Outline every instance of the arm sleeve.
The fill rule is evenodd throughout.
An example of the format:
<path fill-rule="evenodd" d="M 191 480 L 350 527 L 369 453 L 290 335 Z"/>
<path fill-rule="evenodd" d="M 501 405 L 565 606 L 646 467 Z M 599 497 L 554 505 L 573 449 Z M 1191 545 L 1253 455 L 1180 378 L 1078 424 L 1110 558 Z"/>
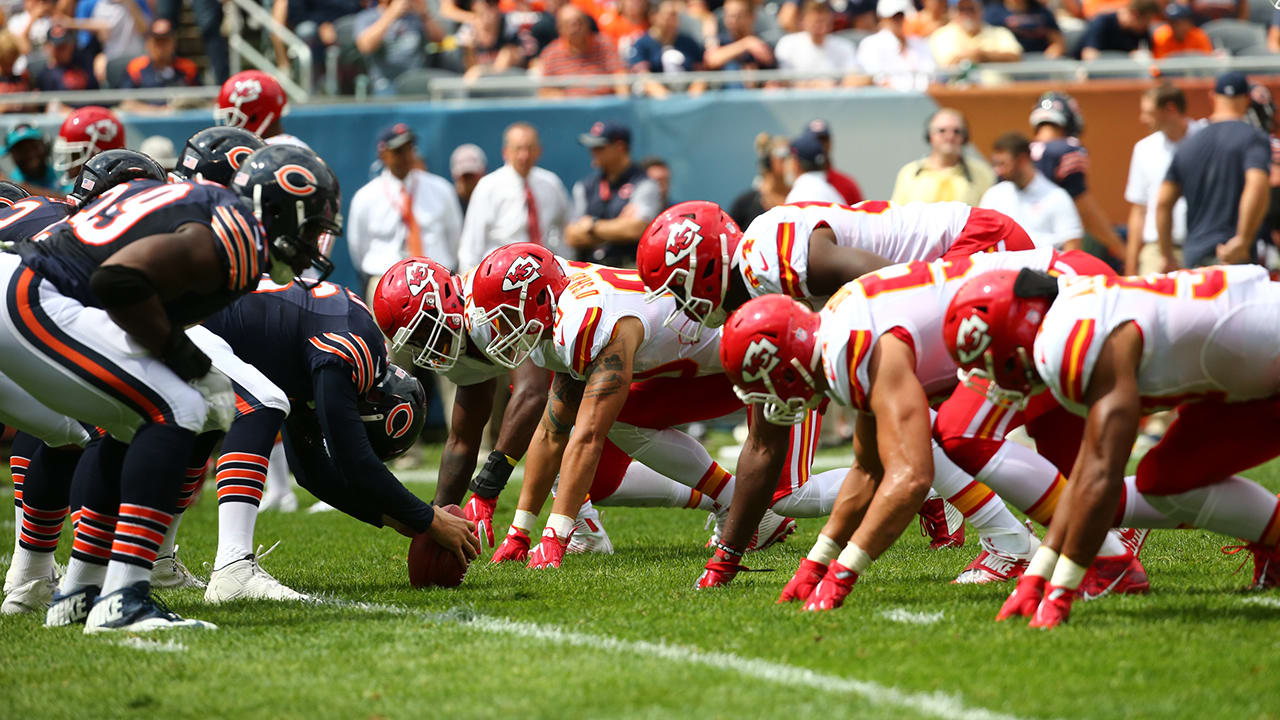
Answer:
<path fill-rule="evenodd" d="M 1246 148 L 1243 165 L 1245 170 L 1258 169 L 1268 173 L 1270 166 L 1270 157 L 1271 153 L 1269 139 L 1259 131 L 1255 131 L 1253 137 Z"/>
<path fill-rule="evenodd" d="M 361 498 L 381 514 L 394 518 L 418 532 L 424 532 L 431 523 L 433 516 L 432 507 L 405 488 L 374 454 L 359 414 L 355 388 L 348 375 L 334 368 L 323 368 L 313 374 L 317 418 L 331 457 L 338 471 L 334 479 L 341 484 L 342 496 Z"/>

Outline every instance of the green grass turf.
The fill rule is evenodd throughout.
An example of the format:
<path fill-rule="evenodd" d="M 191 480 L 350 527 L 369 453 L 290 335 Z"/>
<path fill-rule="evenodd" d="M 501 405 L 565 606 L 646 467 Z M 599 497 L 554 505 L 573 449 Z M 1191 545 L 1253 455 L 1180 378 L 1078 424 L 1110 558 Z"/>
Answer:
<path fill-rule="evenodd" d="M 915 695 L 941 692 L 943 717 L 959 709 L 986 710 L 1022 717 L 1167 718 L 1280 718 L 1280 592 L 1242 593 L 1251 565 L 1233 575 L 1240 556 L 1222 556 L 1223 539 L 1200 531 L 1157 531 L 1143 551 L 1153 593 L 1077 605 L 1070 625 L 1048 633 L 991 621 L 1010 586 L 959 587 L 948 583 L 977 550 L 973 536 L 962 551 L 930 551 L 914 527 L 868 572 L 840 611 L 808 615 L 773 602 L 823 523 L 806 519 L 789 542 L 751 558 L 750 565 L 776 572 L 742 575 L 726 590 L 699 592 L 690 589 L 706 557 L 703 514 L 680 509 L 604 509 L 617 555 L 570 557 L 559 571 L 532 572 L 517 566 L 474 565 L 460 590 L 412 591 L 405 578 L 406 539 L 336 514 L 264 513 L 257 524 L 259 542 L 284 541 L 263 563 L 278 579 L 299 590 L 395 608 L 375 609 L 256 602 L 210 607 L 195 590 L 164 593 L 176 611 L 220 624 L 218 631 L 183 631 L 149 636 L 149 651 L 121 645 L 121 637 L 86 637 L 75 629 L 44 629 L 36 616 L 0 617 L 0 717 L 285 717 L 289 718 L 514 717 L 881 718 L 930 717 L 919 705 L 884 702 L 886 697 L 797 685 L 782 677 L 743 676 L 734 665 L 659 658 L 630 646 L 599 645 L 593 637 L 655 643 L 768 661 Z M 210 486 L 182 524 L 181 555 L 194 570 L 213 557 L 216 541 L 216 507 Z M 492 624 L 467 620 L 476 615 L 591 636 L 582 644 L 555 643 L 492 630 Z M 905 624 L 885 617 L 893 609 L 942 617 L 930 625 Z M 1280 489 L 1280 464 L 1252 473 L 1273 489 Z M 509 519 L 516 495 L 514 486 L 502 497 L 500 533 Z M 421 497 L 431 497 L 430 484 L 412 484 Z M 5 512 L 0 523 L 10 532 L 12 516 Z"/>

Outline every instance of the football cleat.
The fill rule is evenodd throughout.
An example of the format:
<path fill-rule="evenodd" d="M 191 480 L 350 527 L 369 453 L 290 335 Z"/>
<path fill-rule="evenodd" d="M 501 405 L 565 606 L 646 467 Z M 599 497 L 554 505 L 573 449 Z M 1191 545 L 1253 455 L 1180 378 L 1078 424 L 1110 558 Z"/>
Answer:
<path fill-rule="evenodd" d="M 1043 577 L 1025 574 L 1019 577 L 1014 590 L 1004 602 L 995 619 L 1000 622 L 1014 616 L 1033 617 L 1043 597 L 1046 581 Z"/>
<path fill-rule="evenodd" d="M 1114 531 L 1125 548 L 1136 557 L 1140 555 L 1142 549 L 1151 531 L 1150 529 L 1118 528 Z"/>
<path fill-rule="evenodd" d="M 57 627 L 85 623 L 90 611 L 100 592 L 100 586 L 90 585 L 65 595 L 55 595 L 52 600 L 46 613 L 45 627 Z"/>
<path fill-rule="evenodd" d="M 55 589 L 55 581 L 52 572 L 48 575 L 32 579 L 18 585 L 5 593 L 3 604 L 0 607 L 0 614 L 12 615 L 46 611 L 49 607 L 53 598 Z"/>
<path fill-rule="evenodd" d="M 1222 553 L 1230 555 L 1246 550 L 1252 554 L 1254 563 L 1254 571 L 1252 580 L 1247 590 L 1264 590 L 1280 586 L 1280 548 L 1272 548 L 1256 543 L 1248 543 L 1243 545 L 1227 546 L 1222 548 Z"/>
<path fill-rule="evenodd" d="M 317 501 L 307 508 L 307 513 L 312 514 L 324 512 L 328 512 L 336 510 L 333 506 L 323 501 Z"/>
<path fill-rule="evenodd" d="M 795 532 L 796 526 L 794 519 L 781 516 L 771 510 L 766 509 L 762 518 L 745 552 L 752 552 L 764 549 L 781 542 Z M 721 541 L 723 528 L 728 516 L 728 506 L 712 511 L 708 518 L 708 524 L 714 521 L 714 529 L 713 534 L 706 543 L 704 547 L 712 547 Z M 760 538 L 765 538 L 764 542 L 760 543 Z"/>
<path fill-rule="evenodd" d="M 530 551 L 531 540 L 527 532 L 515 526 L 511 526 L 503 542 L 494 553 L 491 559 L 491 563 L 499 563 L 509 561 L 526 561 Z"/>
<path fill-rule="evenodd" d="M 530 553 L 527 568 L 532 569 L 560 568 L 562 562 L 568 546 L 568 539 L 562 539 L 558 537 L 555 530 L 550 527 L 546 527 L 543 532 L 539 546 Z M 571 529 L 570 533 L 571 537 L 573 533 Z"/>
<path fill-rule="evenodd" d="M 1149 581 L 1143 567 L 1136 557 L 1129 555 L 1122 556 L 1096 557 L 1086 573 L 1077 592 L 1083 601 L 1092 601 L 1110 594 L 1141 594 L 1149 591 Z"/>
<path fill-rule="evenodd" d="M 281 490 L 272 490 L 273 484 L 269 480 L 258 511 L 276 511 L 284 513 L 296 512 L 299 506 L 298 499 L 291 487 L 287 485 Z"/>
<path fill-rule="evenodd" d="M 808 558 L 804 558 L 793 576 L 785 586 L 777 602 L 779 604 L 795 601 L 806 601 L 826 573 L 826 566 Z"/>
<path fill-rule="evenodd" d="M 746 569 L 741 563 L 741 557 L 718 547 L 713 555 L 704 566 L 704 570 L 695 583 L 694 589 L 703 589 L 723 587 L 728 585 L 734 578 L 739 571 Z"/>
<path fill-rule="evenodd" d="M 156 558 L 151 575 L 151 585 L 159 589 L 204 588 L 207 584 L 191 572 L 181 561 L 177 556 L 179 546 L 175 545 L 173 554 Z"/>
<path fill-rule="evenodd" d="M 803 606 L 803 611 L 811 611 L 828 610 L 838 608 L 843 604 L 844 599 L 851 591 L 859 576 L 856 572 L 841 565 L 838 560 L 833 560 L 829 565 L 825 574 L 820 582 L 815 587 Z"/>
<path fill-rule="evenodd" d="M 215 624 L 193 619 L 184 619 L 172 611 L 161 600 L 150 593 L 148 583 L 143 581 L 97 598 L 86 619 L 84 633 L 89 634 L 113 631 L 140 632 L 179 628 L 194 628 L 217 629 Z"/>
<path fill-rule="evenodd" d="M 614 549 L 608 534 L 600 521 L 599 511 L 594 506 L 584 510 L 580 511 L 569 539 L 567 554 L 597 553 L 602 554 L 614 554 Z"/>
<path fill-rule="evenodd" d="M 1051 585 L 1046 585 L 1044 596 L 1039 603 L 1029 624 L 1031 628 L 1051 629 L 1068 620 L 1074 593 L 1068 588 Z"/>
<path fill-rule="evenodd" d="M 258 554 L 250 554 L 223 567 L 212 572 L 204 595 L 206 602 L 217 604 L 234 600 L 251 599 L 290 601 L 310 601 L 311 597 L 287 587 L 261 568 L 259 560 L 276 548 L 277 543 L 263 553 L 260 545 Z"/>
<path fill-rule="evenodd" d="M 918 512 L 922 535 L 930 538 L 930 548 L 934 550 L 964 546 L 965 540 L 964 516 L 955 508 L 940 497 L 932 497 L 927 499 Z"/>
<path fill-rule="evenodd" d="M 1007 581 L 1020 578 L 1029 565 L 1029 560 L 1006 556 L 992 552 L 984 548 L 966 568 L 953 580 L 953 584 L 983 584 Z"/>

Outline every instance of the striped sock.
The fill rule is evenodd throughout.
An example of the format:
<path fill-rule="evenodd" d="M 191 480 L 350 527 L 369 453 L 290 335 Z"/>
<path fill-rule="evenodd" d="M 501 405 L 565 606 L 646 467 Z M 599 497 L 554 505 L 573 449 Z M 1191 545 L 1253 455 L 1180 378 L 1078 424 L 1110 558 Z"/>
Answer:
<path fill-rule="evenodd" d="M 14 491 L 15 519 L 15 554 L 20 545 L 20 534 L 16 529 L 21 528 L 23 521 L 23 489 L 26 471 L 30 462 L 29 458 L 16 455 L 12 455 L 10 459 L 10 468 Z"/>
<path fill-rule="evenodd" d="M 102 586 L 110 556 L 117 517 L 97 512 L 87 507 L 83 507 L 72 513 L 74 541 L 66 575 L 59 589 L 61 594 L 68 594 L 88 585 Z"/>
<path fill-rule="evenodd" d="M 128 503 L 121 503 L 115 535 L 111 548 L 111 560 L 103 586 L 104 595 L 141 581 L 149 581 L 152 568 L 166 533 L 173 520 L 173 515 L 149 507 Z"/>
<path fill-rule="evenodd" d="M 731 503 L 736 482 L 736 478 L 717 463 L 713 461 L 694 487 L 695 490 L 705 495 L 718 505 L 725 506 Z"/>
<path fill-rule="evenodd" d="M 1045 527 L 1049 525 L 1067 481 L 1064 476 L 1058 474 L 1053 482 L 1040 498 L 1025 510 L 1028 517 L 1033 521 Z"/>
<path fill-rule="evenodd" d="M 218 547 L 214 563 L 215 570 L 221 568 L 252 553 L 255 525 L 259 507 L 263 495 L 269 459 L 261 455 L 243 452 L 224 453 L 218 460 L 216 471 L 217 484 L 219 528 Z"/>
<path fill-rule="evenodd" d="M 41 510 L 24 504 L 22 522 L 19 534 L 19 545 L 28 550 L 40 553 L 52 553 L 56 550 L 64 521 L 69 511 L 68 506 L 55 510 Z"/>

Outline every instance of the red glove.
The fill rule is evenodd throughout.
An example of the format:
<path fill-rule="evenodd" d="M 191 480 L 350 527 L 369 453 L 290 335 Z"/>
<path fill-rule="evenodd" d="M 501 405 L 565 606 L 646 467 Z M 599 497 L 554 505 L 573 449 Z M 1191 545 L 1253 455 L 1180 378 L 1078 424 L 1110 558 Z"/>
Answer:
<path fill-rule="evenodd" d="M 840 607 L 858 579 L 858 574 L 840 564 L 838 560 L 833 560 L 828 567 L 826 573 L 810 595 L 802 609 L 806 611 L 828 610 Z"/>
<path fill-rule="evenodd" d="M 728 552 L 722 547 L 718 547 L 710 560 L 706 563 L 704 572 L 695 583 L 695 589 L 701 589 L 721 587 L 727 586 L 741 569 L 745 569 L 741 564 L 741 554 L 735 554 Z"/>
<path fill-rule="evenodd" d="M 528 558 L 531 541 L 527 532 L 517 527 L 511 526 L 503 542 L 495 552 L 491 560 L 492 564 L 508 561 L 524 561 Z"/>
<path fill-rule="evenodd" d="M 1001 621 L 1015 616 L 1032 617 L 1043 596 L 1046 582 L 1045 578 L 1037 576 L 1023 574 L 1018 580 L 1014 590 L 1003 604 L 996 617 L 996 621 Z"/>
<path fill-rule="evenodd" d="M 547 527 L 543 532 L 540 544 L 529 557 L 528 568 L 533 569 L 559 568 L 567 549 L 568 538 L 562 539 L 558 537 L 554 529 Z"/>
<path fill-rule="evenodd" d="M 805 558 L 801 562 L 793 577 L 785 586 L 777 602 L 779 604 L 795 601 L 806 601 L 814 589 L 822 579 L 826 571 L 826 566 L 818 562 Z"/>
<path fill-rule="evenodd" d="M 491 548 L 495 546 L 495 538 L 493 528 L 493 517 L 497 504 L 497 498 L 483 498 L 473 493 L 463 508 L 465 518 L 475 523 L 477 536 Z"/>

